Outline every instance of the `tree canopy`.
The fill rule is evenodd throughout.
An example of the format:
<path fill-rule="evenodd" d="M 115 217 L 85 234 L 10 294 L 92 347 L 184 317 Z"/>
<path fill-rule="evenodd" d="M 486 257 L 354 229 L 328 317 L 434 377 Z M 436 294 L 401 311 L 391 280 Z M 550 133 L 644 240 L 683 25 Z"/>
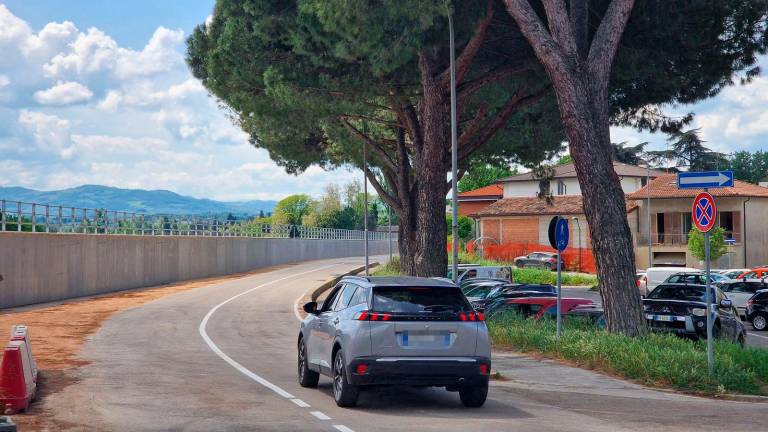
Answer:
<path fill-rule="evenodd" d="M 481 163 L 471 167 L 461 179 L 458 185 L 459 192 L 464 192 L 484 187 L 492 184 L 498 179 L 518 174 L 517 169 L 513 169 L 506 165 L 499 166 Z"/>

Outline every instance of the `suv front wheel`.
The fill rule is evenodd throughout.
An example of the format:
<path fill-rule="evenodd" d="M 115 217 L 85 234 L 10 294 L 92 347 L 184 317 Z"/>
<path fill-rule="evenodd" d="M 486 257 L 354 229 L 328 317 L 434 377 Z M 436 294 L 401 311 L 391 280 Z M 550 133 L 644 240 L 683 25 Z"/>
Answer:
<path fill-rule="evenodd" d="M 471 407 L 473 408 L 480 407 L 486 402 L 488 391 L 488 383 L 480 384 L 482 385 L 464 387 L 459 390 L 459 394 L 462 404 L 466 407 Z"/>
<path fill-rule="evenodd" d="M 318 386 L 319 377 L 319 373 L 311 370 L 308 366 L 307 352 L 304 338 L 301 338 L 298 345 L 298 382 L 302 387 L 315 388 Z"/>
<path fill-rule="evenodd" d="M 333 389 L 335 402 L 340 407 L 353 407 L 356 405 L 359 394 L 359 387 L 353 385 L 348 382 L 345 368 L 345 364 L 341 350 L 340 348 L 335 355 L 333 365 Z"/>

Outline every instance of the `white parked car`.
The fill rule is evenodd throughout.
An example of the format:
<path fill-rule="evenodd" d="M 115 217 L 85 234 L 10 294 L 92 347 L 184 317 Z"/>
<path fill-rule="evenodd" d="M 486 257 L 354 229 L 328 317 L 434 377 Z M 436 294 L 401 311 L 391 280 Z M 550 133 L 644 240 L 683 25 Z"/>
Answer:
<path fill-rule="evenodd" d="M 642 295 L 648 295 L 654 288 L 663 283 L 671 276 L 677 273 L 701 272 L 701 270 L 693 268 L 679 267 L 652 267 L 647 269 L 645 274 L 641 279 L 638 287 Z"/>
<path fill-rule="evenodd" d="M 723 270 L 719 273 L 721 274 L 729 279 L 734 279 L 738 278 L 738 276 L 742 274 L 750 271 L 752 269 L 726 269 L 728 270 Z"/>
<path fill-rule="evenodd" d="M 718 286 L 728 297 L 736 308 L 740 316 L 746 316 L 746 309 L 747 301 L 759 290 L 768 289 L 768 284 L 765 279 L 733 279 L 718 284 Z"/>

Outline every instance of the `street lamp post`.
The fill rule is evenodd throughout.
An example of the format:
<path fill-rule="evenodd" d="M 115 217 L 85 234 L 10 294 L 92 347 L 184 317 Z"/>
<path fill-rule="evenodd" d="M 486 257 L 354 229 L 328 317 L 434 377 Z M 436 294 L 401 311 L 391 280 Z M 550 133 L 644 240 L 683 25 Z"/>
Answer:
<path fill-rule="evenodd" d="M 646 182 L 647 194 L 647 209 L 648 217 L 647 215 L 648 233 L 648 268 L 652 268 L 653 258 L 652 249 L 651 218 L 651 214 L 650 177 L 650 161 L 647 161 L 647 178 Z"/>
<path fill-rule="evenodd" d="M 366 143 L 363 141 L 363 175 L 364 197 L 364 243 L 365 265 L 365 276 L 369 276 L 369 261 L 368 238 L 368 205 L 367 182 L 366 170 L 367 166 L 367 156 Z M 367 135 L 366 125 L 363 121 L 363 133 Z"/>
<path fill-rule="evenodd" d="M 457 180 L 457 124 L 456 81 L 456 75 L 454 35 L 452 12 L 448 7 L 446 2 L 446 8 L 448 8 L 448 17 L 450 44 L 450 80 L 451 92 L 450 96 L 451 108 L 451 150 L 452 172 L 452 266 L 452 278 L 455 283 L 458 279 L 458 203 Z"/>

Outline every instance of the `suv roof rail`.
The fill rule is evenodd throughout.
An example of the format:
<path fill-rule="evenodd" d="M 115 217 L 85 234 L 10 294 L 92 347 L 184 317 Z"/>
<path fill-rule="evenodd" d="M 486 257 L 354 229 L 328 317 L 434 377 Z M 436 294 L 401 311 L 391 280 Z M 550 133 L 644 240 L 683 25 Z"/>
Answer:
<path fill-rule="evenodd" d="M 368 276 L 350 275 L 346 275 L 341 278 L 343 279 L 353 279 L 362 280 L 368 282 L 370 282 L 370 277 Z"/>

